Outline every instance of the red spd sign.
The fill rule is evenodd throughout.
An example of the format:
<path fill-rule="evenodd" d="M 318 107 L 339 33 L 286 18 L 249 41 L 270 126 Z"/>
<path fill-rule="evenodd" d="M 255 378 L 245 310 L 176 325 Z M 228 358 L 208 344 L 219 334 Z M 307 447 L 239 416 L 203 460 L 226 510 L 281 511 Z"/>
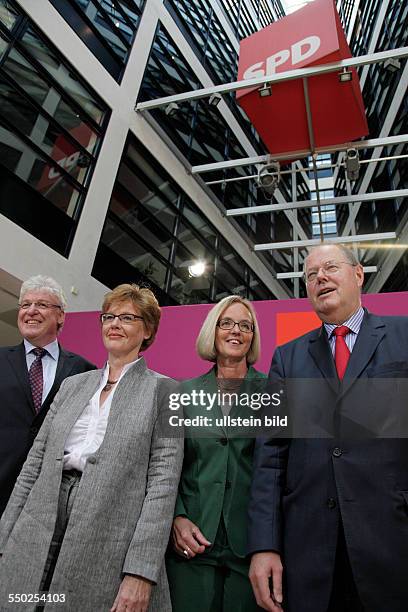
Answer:
<path fill-rule="evenodd" d="M 315 0 L 307 6 L 241 41 L 238 80 L 264 77 L 268 83 L 267 77 L 282 72 L 334 62 L 352 57 L 333 0 Z M 294 81 L 272 84 L 272 96 L 260 97 L 257 88 L 237 91 L 237 100 L 247 114 L 271 153 L 276 154 L 310 148 L 303 84 L 301 78 Z M 316 147 L 341 144 L 368 134 L 368 128 L 357 73 L 353 68 L 353 77 L 351 82 L 339 82 L 337 72 L 308 78 L 308 85 L 315 142 Z"/>

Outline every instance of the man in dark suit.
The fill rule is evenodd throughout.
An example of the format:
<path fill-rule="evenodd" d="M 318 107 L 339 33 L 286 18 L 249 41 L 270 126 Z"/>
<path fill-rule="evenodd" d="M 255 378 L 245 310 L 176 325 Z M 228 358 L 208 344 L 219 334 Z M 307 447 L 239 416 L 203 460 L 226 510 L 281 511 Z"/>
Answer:
<path fill-rule="evenodd" d="M 4 511 L 18 475 L 55 395 L 64 379 L 75 374 L 95 369 L 94 365 L 78 355 L 64 350 L 57 342 L 57 335 L 64 322 L 66 302 L 62 289 L 52 278 L 44 276 L 34 276 L 22 284 L 20 295 L 18 322 L 19 329 L 24 341 L 16 346 L 0 348 L 0 516 Z"/>
<path fill-rule="evenodd" d="M 249 517 L 248 553 L 252 554 L 250 576 L 258 604 L 271 612 L 340 612 L 406 612 L 408 608 L 408 581 L 406 577 L 408 562 L 408 452 L 407 433 L 390 429 L 392 439 L 381 439 L 360 433 L 371 429 L 362 426 L 351 435 L 344 435 L 339 424 L 348 425 L 355 419 L 354 409 L 370 418 L 372 408 L 392 417 L 396 403 L 406 404 L 404 379 L 408 378 L 408 318 L 374 316 L 361 307 L 360 295 L 364 270 L 348 249 L 340 245 L 323 245 L 312 250 L 305 262 L 305 277 L 308 296 L 322 323 L 321 327 L 275 350 L 270 373 L 271 384 L 287 381 L 287 406 L 291 417 L 310 413 L 315 417 L 318 404 L 326 421 L 322 432 L 331 418 L 333 424 L 332 435 L 286 439 L 262 439 L 257 442 Z M 375 406 L 365 400 L 364 389 L 390 378 L 395 390 L 390 397 L 379 395 Z M 305 392 L 307 379 L 315 380 L 315 394 Z"/>

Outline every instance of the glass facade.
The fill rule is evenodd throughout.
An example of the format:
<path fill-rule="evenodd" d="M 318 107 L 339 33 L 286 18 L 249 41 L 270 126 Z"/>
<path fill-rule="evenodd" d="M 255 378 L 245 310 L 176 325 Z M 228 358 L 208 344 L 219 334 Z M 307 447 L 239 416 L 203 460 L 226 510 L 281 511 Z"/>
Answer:
<path fill-rule="evenodd" d="M 209 105 L 207 100 L 180 103 L 175 112 L 168 114 L 165 108 L 153 110 L 151 114 L 192 166 L 247 157 L 247 153 L 231 128 L 216 108 Z M 167 0 L 166 5 L 170 8 L 180 28 L 189 39 L 196 54 L 206 67 L 216 83 L 234 80 L 237 68 L 237 55 L 232 46 L 225 44 L 226 35 L 206 3 L 193 3 L 182 0 Z M 164 27 L 161 23 L 157 30 L 137 101 L 143 101 L 183 92 L 201 87 L 196 76 Z M 251 176 L 258 169 L 246 166 L 202 174 L 201 178 L 206 182 L 219 181 L 209 186 L 220 203 L 227 209 L 246 207 L 270 203 L 261 190 L 256 188 L 252 179 L 228 182 L 229 178 Z M 284 213 L 264 213 L 255 215 L 236 217 L 232 223 L 238 226 L 254 244 L 274 241 L 278 235 L 279 240 L 293 240 L 293 226 Z M 254 148 L 260 155 L 268 152 L 234 100 L 230 98 L 231 109 Z M 279 187 L 285 199 L 290 201 L 292 197 L 291 176 L 286 174 Z M 297 186 L 297 200 L 310 198 L 307 184 L 299 174 Z M 260 256 L 273 269 L 280 270 L 279 259 L 272 253 L 266 251 Z M 310 231 L 310 213 L 299 212 L 299 223 Z M 219 47 L 224 49 L 222 58 L 214 52 L 208 53 L 215 45 L 215 37 L 219 42 Z M 232 74 L 219 73 L 220 67 L 225 64 L 233 67 Z"/>
<path fill-rule="evenodd" d="M 15 2 L 0 0 L 0 102 L 2 110 L 0 117 L 0 160 L 1 188 L 0 211 L 14 221 L 63 254 L 67 256 L 108 118 L 108 108 L 83 81 L 73 67 L 62 58 L 50 41 L 39 32 Z"/>
<path fill-rule="evenodd" d="M 273 299 L 272 295 L 259 279 L 249 270 L 248 266 L 164 169 L 160 167 L 157 162 L 134 136 L 129 135 L 115 184 L 92 275 L 107 286 L 113 286 L 127 279 L 146 284 L 154 288 L 162 304 L 188 304 L 217 301 L 229 293 L 237 293 L 251 299 Z M 198 261 L 205 263 L 205 274 L 196 278 L 188 268 Z"/>
<path fill-rule="evenodd" d="M 114 78 L 119 81 L 123 74 L 131 47 L 135 37 L 146 0 L 49 0 L 52 4 L 71 26 L 80 38 Z"/>
<path fill-rule="evenodd" d="M 280 1 L 256 0 L 251 0 L 247 2 L 244 0 L 220 0 L 232 28 L 238 39 L 244 38 L 269 25 L 285 15 L 282 5 Z"/>
<path fill-rule="evenodd" d="M 396 101 L 401 92 L 401 78 L 408 60 L 404 59 L 392 63 L 388 62 L 372 64 L 368 67 L 363 85 L 363 96 L 369 127 L 370 138 L 407 133 L 407 114 L 408 108 L 407 95 L 403 96 L 400 106 L 396 107 Z M 382 22 L 378 22 L 382 2 L 364 0 L 360 2 L 350 44 L 353 55 L 357 55 L 372 52 L 372 38 L 377 27 L 378 33 L 374 52 L 378 52 L 406 46 L 408 42 L 408 3 L 390 0 Z M 406 222 L 406 215 L 408 211 L 408 198 L 399 198 L 392 200 L 376 200 L 362 204 L 355 219 L 355 232 L 361 234 L 400 230 Z M 350 184 L 352 194 L 358 194 L 363 188 L 366 193 L 407 188 L 407 169 L 406 158 L 385 160 L 381 162 L 361 165 L 359 179 Z M 384 249 L 376 251 L 374 247 L 361 252 L 365 265 L 379 265 L 384 254 Z M 376 157 L 391 157 L 408 153 L 407 143 L 394 146 L 384 147 Z M 335 187 L 335 195 L 345 195 L 347 191 L 345 172 L 344 167 L 338 171 Z M 343 230 L 349 218 L 350 211 L 348 205 L 337 206 L 339 229 Z M 360 151 L 360 159 L 365 161 L 373 158 L 373 149 Z M 396 278 L 403 278 L 397 272 L 393 282 L 385 284 L 384 290 L 396 290 Z M 392 116 L 396 116 L 388 133 L 384 131 L 384 125 Z M 398 289 L 406 289 L 406 278 Z"/>

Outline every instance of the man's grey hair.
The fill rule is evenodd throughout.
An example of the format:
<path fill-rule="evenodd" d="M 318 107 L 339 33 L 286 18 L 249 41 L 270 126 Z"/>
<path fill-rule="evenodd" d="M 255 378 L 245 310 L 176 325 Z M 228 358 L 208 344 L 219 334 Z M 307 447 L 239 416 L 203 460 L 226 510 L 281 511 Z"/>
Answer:
<path fill-rule="evenodd" d="M 348 263 L 354 266 L 360 265 L 360 263 L 353 249 L 345 244 L 341 243 L 321 243 L 323 244 L 310 248 L 308 254 L 304 260 L 303 265 L 303 271 L 305 274 L 306 266 L 306 262 L 309 255 L 316 249 L 326 245 L 330 246 L 334 246 L 338 248 Z"/>
<path fill-rule="evenodd" d="M 25 294 L 30 291 L 45 291 L 57 297 L 62 310 L 66 310 L 67 302 L 62 287 L 51 277 L 43 275 L 37 275 L 29 278 L 22 284 L 20 292 L 20 303 L 23 299 Z"/>

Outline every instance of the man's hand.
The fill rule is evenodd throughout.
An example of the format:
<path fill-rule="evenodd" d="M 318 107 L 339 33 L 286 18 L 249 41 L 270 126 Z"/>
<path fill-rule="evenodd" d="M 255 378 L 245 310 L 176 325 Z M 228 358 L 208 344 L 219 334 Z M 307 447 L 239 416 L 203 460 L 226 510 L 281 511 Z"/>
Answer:
<path fill-rule="evenodd" d="M 140 576 L 136 576 L 126 575 L 123 579 L 113 605 L 109 612 L 147 612 L 151 594 L 152 584 L 150 581 Z"/>
<path fill-rule="evenodd" d="M 211 544 L 205 537 L 194 523 L 185 517 L 179 516 L 173 520 L 172 537 L 173 547 L 177 553 L 187 559 L 192 558 L 199 554 L 203 553 L 207 547 L 211 545 Z"/>
<path fill-rule="evenodd" d="M 282 612 L 282 577 L 283 569 L 279 553 L 272 552 L 262 552 L 253 554 L 250 565 L 249 576 L 255 596 L 258 605 L 269 612 Z M 270 578 L 272 579 L 273 593 L 270 590 Z"/>

